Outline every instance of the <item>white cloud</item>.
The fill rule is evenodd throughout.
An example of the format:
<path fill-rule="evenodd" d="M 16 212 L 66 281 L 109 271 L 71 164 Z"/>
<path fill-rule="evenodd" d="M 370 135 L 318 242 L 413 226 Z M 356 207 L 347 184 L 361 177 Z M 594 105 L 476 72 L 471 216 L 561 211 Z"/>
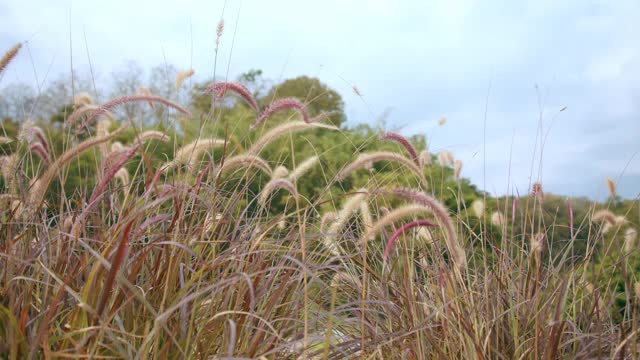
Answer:
<path fill-rule="evenodd" d="M 628 73 L 632 65 L 640 65 L 640 52 L 637 48 L 623 47 L 602 55 L 592 61 L 586 70 L 586 74 L 591 81 L 597 83 L 605 82 L 615 80 Z"/>

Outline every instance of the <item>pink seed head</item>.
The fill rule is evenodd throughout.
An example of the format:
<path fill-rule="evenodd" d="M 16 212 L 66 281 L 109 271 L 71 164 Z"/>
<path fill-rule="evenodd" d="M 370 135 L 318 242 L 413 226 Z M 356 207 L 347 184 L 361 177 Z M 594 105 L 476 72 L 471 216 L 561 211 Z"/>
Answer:
<path fill-rule="evenodd" d="M 297 112 L 301 115 L 304 122 L 308 123 L 312 122 L 310 118 L 305 105 L 297 99 L 293 98 L 285 98 L 276 101 L 271 104 L 266 110 L 262 112 L 256 122 L 252 125 L 252 129 L 255 129 L 270 117 L 277 112 L 285 110 L 293 110 Z"/>
<path fill-rule="evenodd" d="M 204 90 L 205 93 L 213 93 L 216 100 L 222 99 L 226 94 L 226 93 L 230 91 L 238 95 L 255 111 L 259 111 L 258 106 L 253 96 L 249 90 L 243 85 L 239 83 L 233 82 L 218 82 L 211 85 Z"/>

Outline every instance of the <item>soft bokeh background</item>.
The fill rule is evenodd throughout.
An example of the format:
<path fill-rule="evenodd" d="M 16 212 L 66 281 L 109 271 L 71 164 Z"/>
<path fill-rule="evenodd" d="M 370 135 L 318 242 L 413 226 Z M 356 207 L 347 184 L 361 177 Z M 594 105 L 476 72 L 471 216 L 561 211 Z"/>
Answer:
<path fill-rule="evenodd" d="M 29 44 L 0 80 L 0 88 L 20 81 L 36 87 L 73 68 L 78 73 L 92 73 L 99 87 L 108 86 L 112 73 L 133 59 L 143 69 L 170 62 L 179 69 L 195 68 L 198 80 L 213 76 L 216 25 L 221 17 L 226 21 L 216 68 L 216 76 L 233 78 L 252 68 L 262 69 L 266 77 L 276 81 L 301 75 L 315 76 L 341 93 L 345 101 L 349 124 L 367 122 L 375 125 L 384 114 L 386 126 L 406 135 L 425 132 L 432 152 L 448 149 L 465 162 L 463 174 L 491 194 L 526 193 L 530 178 L 541 181 L 548 192 L 601 199 L 607 198 L 606 176 L 616 180 L 621 196 L 634 199 L 640 193 L 640 48 L 637 41 L 640 31 L 640 4 L 637 0 L 605 1 L 594 0 L 580 1 L 386 1 L 203 1 L 164 2 L 156 1 L 87 1 L 5 0 L 0 3 L 0 49 L 7 49 L 20 40 Z M 444 115 L 447 124 L 440 127 L 435 124 Z M 353 85 L 358 88 L 363 97 L 355 95 Z M 545 140 L 541 157 L 541 137 Z"/>

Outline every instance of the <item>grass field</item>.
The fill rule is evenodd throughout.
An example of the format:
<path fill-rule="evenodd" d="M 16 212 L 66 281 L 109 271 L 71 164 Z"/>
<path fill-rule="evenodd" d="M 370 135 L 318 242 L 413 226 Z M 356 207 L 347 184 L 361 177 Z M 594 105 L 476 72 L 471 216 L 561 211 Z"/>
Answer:
<path fill-rule="evenodd" d="M 0 137 L 2 173 L 0 201 L 0 353 L 3 358 L 326 358 L 401 359 L 449 358 L 480 359 L 637 358 L 640 285 L 636 285 L 638 202 L 616 199 L 614 183 L 610 183 L 612 198 L 606 204 L 569 202 L 544 192 L 540 183 L 532 184 L 531 194 L 495 198 L 471 188 L 461 174 L 463 164 L 450 153 L 430 154 L 424 146 L 393 132 L 375 133 L 354 143 L 357 131 L 327 122 L 328 114 L 308 112 L 309 103 L 290 98 L 260 104 L 241 83 L 216 82 L 203 90 L 206 96 L 235 101 L 232 106 L 244 122 L 231 126 L 215 120 L 226 108 L 219 101 L 198 116 L 192 107 L 150 94 L 127 94 L 98 105 L 80 95 L 61 123 L 51 126 L 22 120 L 15 133 Z M 120 107 L 134 102 L 166 109 L 165 118 L 191 122 L 193 131 L 169 131 L 164 124 L 140 124 L 114 115 Z M 77 167 L 82 181 L 68 189 Z M 3 59 L 1 72 L 13 58 L 10 50 Z M 176 87 L 190 74 L 181 74 Z"/>

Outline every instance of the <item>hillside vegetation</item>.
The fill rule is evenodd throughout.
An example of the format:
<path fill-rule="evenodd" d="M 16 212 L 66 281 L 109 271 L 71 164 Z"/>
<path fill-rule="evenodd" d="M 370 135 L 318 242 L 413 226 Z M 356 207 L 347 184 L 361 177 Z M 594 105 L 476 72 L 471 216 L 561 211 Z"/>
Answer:
<path fill-rule="evenodd" d="M 638 201 L 618 198 L 610 182 L 611 197 L 605 204 L 544 193 L 543 184 L 533 183 L 529 194 L 493 198 L 465 179 L 463 165 L 451 152 L 430 153 L 426 135 L 405 137 L 382 126 L 347 126 L 342 97 L 317 79 L 302 76 L 274 85 L 262 80 L 260 71 L 248 71 L 235 81 L 189 82 L 192 72 L 167 71 L 169 86 L 137 89 L 100 101 L 63 83 L 30 100 L 4 104 L 0 142 L 0 353 L 3 358 L 326 358 L 409 359 L 440 358 L 490 359 L 585 358 L 637 358 L 640 305 L 639 260 L 636 239 L 640 217 Z M 1 72 L 13 57 L 9 51 L 2 61 Z M 12 114 L 19 102 L 25 111 Z"/>

